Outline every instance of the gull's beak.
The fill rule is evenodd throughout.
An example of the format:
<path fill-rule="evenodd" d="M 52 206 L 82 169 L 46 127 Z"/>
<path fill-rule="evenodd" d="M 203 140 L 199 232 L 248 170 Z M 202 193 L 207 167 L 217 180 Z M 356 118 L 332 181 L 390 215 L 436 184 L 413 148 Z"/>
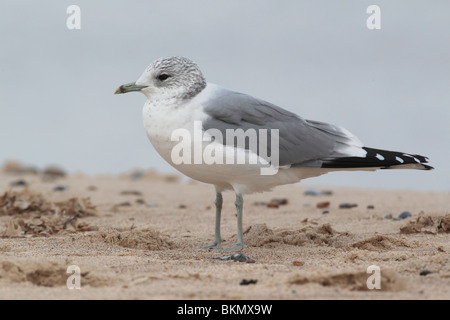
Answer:
<path fill-rule="evenodd" d="M 122 85 L 116 89 L 115 94 L 122 94 L 135 91 L 138 92 L 147 87 L 147 86 L 140 85 L 136 85 L 136 83 L 128 83 L 130 84 L 126 84 Z"/>

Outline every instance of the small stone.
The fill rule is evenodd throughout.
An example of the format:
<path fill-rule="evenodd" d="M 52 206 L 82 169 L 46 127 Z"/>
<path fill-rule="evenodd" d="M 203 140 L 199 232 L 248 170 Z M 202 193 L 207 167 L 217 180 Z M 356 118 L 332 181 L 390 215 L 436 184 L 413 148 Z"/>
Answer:
<path fill-rule="evenodd" d="M 303 262 L 299 261 L 293 261 L 293 266 L 302 266 L 305 264 Z"/>
<path fill-rule="evenodd" d="M 118 204 L 112 205 L 114 206 L 110 209 L 114 212 L 117 212 L 119 208 L 124 207 L 130 207 L 133 205 L 129 202 L 123 202 Z"/>
<path fill-rule="evenodd" d="M 317 190 L 311 189 L 307 189 L 309 190 L 304 191 L 304 195 L 309 196 L 317 196 L 321 195 L 321 192 Z"/>
<path fill-rule="evenodd" d="M 270 203 L 267 204 L 267 207 L 270 208 L 279 208 L 279 204 L 270 202 Z"/>
<path fill-rule="evenodd" d="M 254 279 L 243 279 L 240 283 L 240 285 L 245 285 L 256 284 L 258 280 Z"/>
<path fill-rule="evenodd" d="M 401 213 L 398 217 L 398 218 L 393 219 L 396 221 L 402 220 L 413 216 L 412 215 L 409 211 L 405 211 Z"/>
<path fill-rule="evenodd" d="M 25 180 L 21 179 L 19 180 L 17 180 L 10 183 L 11 188 L 12 187 L 23 186 L 27 186 L 27 182 Z"/>
<path fill-rule="evenodd" d="M 122 195 L 129 195 L 138 196 L 142 196 L 142 193 L 140 191 L 132 190 L 126 190 L 119 193 Z"/>
<path fill-rule="evenodd" d="M 61 192 L 66 190 L 67 188 L 67 187 L 60 185 L 56 186 L 53 188 L 53 191 L 56 191 Z"/>
<path fill-rule="evenodd" d="M 375 209 L 374 205 L 369 205 L 368 204 L 367 209 L 371 210 Z"/>
<path fill-rule="evenodd" d="M 130 207 L 131 205 L 131 203 L 129 202 L 124 202 L 117 204 L 114 206 L 119 207 Z"/>
<path fill-rule="evenodd" d="M 261 201 L 259 202 L 254 202 L 254 205 L 257 206 L 267 206 L 268 204 L 268 202 Z"/>
<path fill-rule="evenodd" d="M 316 207 L 319 208 L 328 208 L 330 206 L 330 202 L 328 201 L 324 202 L 320 202 L 316 204 Z"/>
<path fill-rule="evenodd" d="M 88 191 L 97 191 L 98 188 L 95 186 L 91 186 L 93 185 L 89 186 L 88 186 L 87 190 L 88 188 Z"/>
<path fill-rule="evenodd" d="M 321 213 L 323 214 L 329 214 L 329 212 L 330 211 L 326 210 Z"/>
<path fill-rule="evenodd" d="M 234 254 L 233 254 L 221 257 L 216 257 L 212 259 L 214 259 L 224 261 L 229 261 L 229 260 L 233 261 L 250 263 L 254 263 L 256 261 L 241 253 L 236 253 Z"/>
<path fill-rule="evenodd" d="M 304 195 L 315 196 L 321 196 L 321 195 L 325 196 L 329 196 L 333 195 L 333 191 L 329 190 L 324 190 L 322 191 L 313 189 L 309 189 L 305 191 L 304 190 Z"/>
<path fill-rule="evenodd" d="M 139 204 L 145 204 L 146 203 L 145 200 L 141 199 L 136 199 L 136 201 L 135 202 Z"/>
<path fill-rule="evenodd" d="M 274 203 L 280 205 L 287 205 L 288 203 L 288 199 L 284 198 L 275 198 L 271 200 L 270 203 Z"/>
<path fill-rule="evenodd" d="M 428 270 L 422 270 L 424 271 L 420 271 L 419 275 L 422 276 L 426 276 L 430 274 L 433 274 L 433 272 Z"/>
<path fill-rule="evenodd" d="M 178 208 L 181 209 L 185 209 L 188 207 L 186 205 L 182 204 L 181 205 L 180 204 Z"/>
<path fill-rule="evenodd" d="M 343 203 L 339 205 L 339 208 L 342 209 L 350 209 L 358 206 L 357 204 L 351 203 Z"/>
<path fill-rule="evenodd" d="M 393 219 L 393 218 L 392 214 L 388 214 L 383 218 L 386 219 Z"/>

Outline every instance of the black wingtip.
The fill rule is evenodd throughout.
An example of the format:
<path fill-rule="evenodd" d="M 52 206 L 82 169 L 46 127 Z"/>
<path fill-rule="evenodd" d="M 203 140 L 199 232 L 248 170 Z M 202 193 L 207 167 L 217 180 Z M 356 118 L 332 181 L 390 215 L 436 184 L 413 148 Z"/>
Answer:
<path fill-rule="evenodd" d="M 339 168 L 343 169 L 360 168 L 371 168 L 392 169 L 401 168 L 425 170 L 432 170 L 435 168 L 427 164 L 429 160 L 427 157 L 415 154 L 410 154 L 401 152 L 384 150 L 365 147 L 361 148 L 367 152 L 366 157 L 346 157 L 323 160 L 322 168 Z"/>

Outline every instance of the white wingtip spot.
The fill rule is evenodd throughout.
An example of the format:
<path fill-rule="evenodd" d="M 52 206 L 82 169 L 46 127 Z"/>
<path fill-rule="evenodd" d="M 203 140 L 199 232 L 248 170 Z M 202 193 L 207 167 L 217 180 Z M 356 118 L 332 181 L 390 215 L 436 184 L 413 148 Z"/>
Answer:
<path fill-rule="evenodd" d="M 414 161 L 420 164 L 421 162 L 421 161 L 413 156 L 414 155 L 408 154 L 403 154 L 404 156 L 409 157 L 414 159 Z"/>
<path fill-rule="evenodd" d="M 404 160 L 401 158 L 397 156 L 396 159 L 398 162 L 403 163 L 404 163 Z"/>
<path fill-rule="evenodd" d="M 376 154 L 376 158 L 378 158 L 380 160 L 384 160 L 385 158 L 381 155 L 380 154 Z"/>

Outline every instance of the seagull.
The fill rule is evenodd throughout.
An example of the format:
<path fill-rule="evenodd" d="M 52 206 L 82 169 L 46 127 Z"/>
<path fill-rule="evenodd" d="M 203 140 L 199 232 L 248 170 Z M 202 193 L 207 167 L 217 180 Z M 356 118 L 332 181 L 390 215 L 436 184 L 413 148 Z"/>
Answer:
<path fill-rule="evenodd" d="M 169 164 L 188 177 L 215 186 L 216 198 L 215 234 L 213 243 L 199 248 L 220 251 L 240 251 L 244 248 L 243 229 L 243 195 L 270 190 L 279 185 L 292 184 L 304 179 L 335 171 L 343 171 L 389 169 L 412 169 L 429 170 L 434 169 L 428 164 L 428 158 L 420 155 L 365 147 L 358 138 L 343 127 L 317 121 L 308 120 L 266 101 L 207 82 L 197 64 L 187 58 L 176 56 L 157 59 L 147 68 L 136 82 L 121 85 L 114 93 L 142 92 L 147 99 L 142 111 L 143 121 L 147 136 L 155 149 Z M 223 200 L 222 193 L 230 189 L 236 193 L 237 227 L 237 245 L 227 248 L 221 248 L 220 224 Z"/>

